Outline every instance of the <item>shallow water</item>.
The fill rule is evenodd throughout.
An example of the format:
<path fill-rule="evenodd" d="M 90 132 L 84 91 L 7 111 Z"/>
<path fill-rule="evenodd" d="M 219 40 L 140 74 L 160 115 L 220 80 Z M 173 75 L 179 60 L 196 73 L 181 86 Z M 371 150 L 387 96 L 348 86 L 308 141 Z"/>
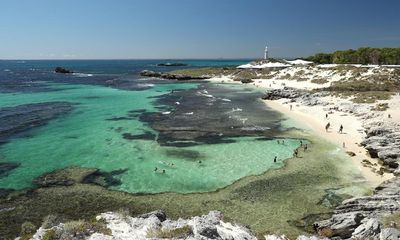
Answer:
<path fill-rule="evenodd" d="M 157 138 L 157 133 L 139 119 L 140 111 L 159 112 L 160 103 L 155 103 L 155 97 L 169 93 L 173 90 L 184 90 L 198 87 L 197 83 L 173 83 L 153 84 L 151 88 L 140 91 L 128 91 L 96 85 L 69 84 L 49 82 L 40 82 L 53 91 L 26 92 L 20 93 L 0 93 L 0 107 L 10 107 L 30 103 L 65 101 L 73 103 L 74 110 L 65 116 L 51 121 L 48 125 L 33 129 L 28 136 L 13 139 L 6 144 L 0 145 L 0 154 L 2 161 L 22 163 L 19 167 L 10 172 L 7 176 L 0 179 L 0 188 L 22 189 L 32 186 L 33 179 L 47 172 L 73 165 L 77 166 L 98 168 L 104 171 L 110 171 L 122 169 L 127 171 L 116 177 L 121 179 L 122 184 L 112 188 L 134 193 L 180 192 L 184 193 L 212 191 L 226 186 L 245 176 L 260 174 L 270 169 L 275 169 L 283 166 L 282 162 L 290 157 L 299 144 L 299 140 L 287 139 L 285 145 L 278 145 L 275 140 L 264 139 L 260 140 L 257 136 L 227 138 L 227 143 L 213 144 L 204 144 L 184 148 L 160 146 L 155 139 L 145 140 L 130 140 L 122 138 L 124 133 L 135 134 L 153 133 Z M 243 100 L 227 100 L 239 94 L 244 99 L 255 91 L 249 89 L 245 90 L 232 86 L 230 91 L 221 91 L 219 98 L 225 104 L 234 105 L 236 101 L 239 106 Z M 139 112 L 125 120 L 119 121 L 110 121 L 110 119 L 126 116 L 129 112 L 135 110 Z M 240 117 L 239 113 L 235 113 L 238 107 L 232 107 L 232 117 Z M 262 117 L 268 116 L 272 122 L 277 116 L 266 114 Z M 261 118 L 256 111 L 252 120 Z M 203 98 L 210 99 L 210 95 L 204 94 Z M 274 156 L 278 158 L 277 163 L 273 162 Z"/>

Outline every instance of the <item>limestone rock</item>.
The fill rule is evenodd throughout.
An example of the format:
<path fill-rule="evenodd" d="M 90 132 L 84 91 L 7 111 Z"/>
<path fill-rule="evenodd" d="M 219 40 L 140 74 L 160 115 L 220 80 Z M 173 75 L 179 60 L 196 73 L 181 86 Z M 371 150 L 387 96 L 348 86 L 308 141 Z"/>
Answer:
<path fill-rule="evenodd" d="M 400 231 L 398 229 L 392 228 L 384 228 L 386 229 L 382 229 L 381 233 L 380 231 L 379 239 L 382 240 L 396 240 L 400 239 Z"/>

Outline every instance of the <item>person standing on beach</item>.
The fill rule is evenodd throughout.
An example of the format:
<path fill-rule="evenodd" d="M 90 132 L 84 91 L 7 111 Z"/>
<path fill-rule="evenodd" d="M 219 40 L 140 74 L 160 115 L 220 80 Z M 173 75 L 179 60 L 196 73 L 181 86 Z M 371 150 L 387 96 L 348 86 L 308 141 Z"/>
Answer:
<path fill-rule="evenodd" d="M 325 127 L 326 132 L 328 132 L 328 130 L 330 127 L 330 123 L 328 121 L 328 123 Z"/>
<path fill-rule="evenodd" d="M 341 125 L 340 124 L 339 133 L 343 133 L 343 125 Z"/>
<path fill-rule="evenodd" d="M 297 159 L 298 155 L 298 149 L 295 149 L 294 151 L 294 155 Z"/>
<path fill-rule="evenodd" d="M 292 112 L 292 105 L 290 105 L 290 109 Z"/>
<path fill-rule="evenodd" d="M 328 117 L 328 113 L 327 112 L 325 116 L 327 120 Z"/>

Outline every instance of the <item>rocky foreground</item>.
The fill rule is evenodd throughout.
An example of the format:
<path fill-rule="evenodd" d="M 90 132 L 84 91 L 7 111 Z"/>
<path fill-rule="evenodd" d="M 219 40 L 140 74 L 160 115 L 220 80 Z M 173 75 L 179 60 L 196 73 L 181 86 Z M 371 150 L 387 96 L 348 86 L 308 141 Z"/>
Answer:
<path fill-rule="evenodd" d="M 206 215 L 194 217 L 190 219 L 184 219 L 172 220 L 167 218 L 164 212 L 160 211 L 155 211 L 136 217 L 131 217 L 123 213 L 119 213 L 109 212 L 98 215 L 94 221 L 90 222 L 79 221 L 55 224 L 48 220 L 33 234 L 31 239 L 36 240 L 61 239 L 77 239 L 100 240 L 120 240 L 173 239 L 212 240 L 210 239 L 233 240 L 256 240 L 257 238 L 246 227 L 223 221 L 223 217 L 221 213 L 217 211 L 210 212 Z M 287 240 L 286 236 L 266 235 L 265 240 Z M 309 240 L 328 239 L 314 236 L 309 237 L 305 236 L 299 236 L 297 240 Z"/>

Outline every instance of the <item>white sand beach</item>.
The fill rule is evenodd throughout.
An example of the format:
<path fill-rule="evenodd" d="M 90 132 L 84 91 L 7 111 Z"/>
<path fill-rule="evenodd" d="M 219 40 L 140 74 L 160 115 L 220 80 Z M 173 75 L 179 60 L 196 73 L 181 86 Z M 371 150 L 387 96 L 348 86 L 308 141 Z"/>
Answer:
<path fill-rule="evenodd" d="M 360 144 L 366 135 L 363 125 L 369 121 L 377 121 L 400 122 L 400 96 L 396 95 L 392 99 L 383 101 L 388 104 L 389 108 L 385 111 L 371 113 L 371 107 L 375 104 L 356 104 L 349 100 L 332 96 L 326 96 L 318 98 L 318 102 L 323 102 L 323 104 L 305 105 L 298 101 L 291 103 L 289 99 L 269 100 L 264 100 L 267 106 L 283 114 L 302 125 L 311 130 L 316 134 L 326 139 L 335 144 L 346 152 L 351 152 L 356 154 L 350 158 L 360 171 L 371 187 L 376 187 L 385 181 L 394 177 L 392 173 L 379 174 L 378 172 L 381 166 L 376 158 L 371 158 L 365 148 Z M 340 76 L 336 76 L 325 70 L 316 73 L 327 78 L 328 82 L 322 84 L 314 83 L 310 81 L 302 81 L 279 79 L 254 79 L 253 85 L 257 87 L 268 89 L 281 89 L 285 87 L 289 87 L 297 89 L 310 90 L 329 86 L 332 82 L 340 80 Z M 210 81 L 218 83 L 234 83 L 243 84 L 239 81 L 234 81 L 232 77 L 228 76 L 224 76 L 210 79 Z M 298 71 L 298 68 L 290 68 L 282 70 L 285 74 Z M 325 131 L 325 127 L 328 122 L 331 126 L 328 131 Z M 339 133 L 339 126 L 343 124 L 343 132 Z M 392 118 L 387 118 L 389 113 Z M 369 162 L 372 164 L 364 164 Z"/>

